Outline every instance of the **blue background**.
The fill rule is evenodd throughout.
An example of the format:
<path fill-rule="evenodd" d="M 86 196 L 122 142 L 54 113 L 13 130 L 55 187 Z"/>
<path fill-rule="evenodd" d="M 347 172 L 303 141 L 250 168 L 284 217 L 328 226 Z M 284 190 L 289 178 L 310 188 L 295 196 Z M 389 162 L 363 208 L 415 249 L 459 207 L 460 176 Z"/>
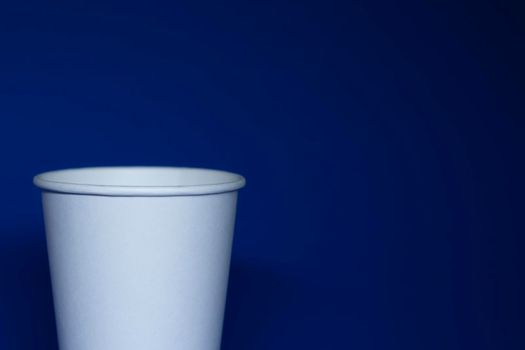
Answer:
<path fill-rule="evenodd" d="M 57 349 L 39 191 L 31 185 L 32 176 L 47 169 L 96 165 L 169 165 L 219 168 L 244 174 L 249 184 L 241 191 L 222 349 L 525 349 L 523 182 L 524 178 L 524 13 L 519 2 L 483 1 L 402 1 L 309 2 L 305 1 L 136 3 L 107 1 L 101 4 L 59 1 L 0 5 L 0 184 L 0 349 Z"/>

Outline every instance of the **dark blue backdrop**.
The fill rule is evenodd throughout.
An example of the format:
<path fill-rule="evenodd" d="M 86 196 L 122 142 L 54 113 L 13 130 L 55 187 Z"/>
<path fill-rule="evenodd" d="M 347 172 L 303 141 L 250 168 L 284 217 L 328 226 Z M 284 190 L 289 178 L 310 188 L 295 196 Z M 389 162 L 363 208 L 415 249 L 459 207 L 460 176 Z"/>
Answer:
<path fill-rule="evenodd" d="M 224 3 L 215 1 L 163 4 L 106 1 L 102 4 L 71 2 L 2 4 L 0 11 L 0 178 L 0 349 L 57 349 L 39 193 L 31 184 L 33 174 L 50 169 L 97 165 L 176 165 L 220 168 L 241 173 L 247 178 L 248 186 L 241 192 L 223 343 L 223 349 L 524 349 L 524 283 L 523 165 L 524 155 L 524 16 L 518 2 L 397 2 L 385 1 L 319 2 L 279 1 Z"/>

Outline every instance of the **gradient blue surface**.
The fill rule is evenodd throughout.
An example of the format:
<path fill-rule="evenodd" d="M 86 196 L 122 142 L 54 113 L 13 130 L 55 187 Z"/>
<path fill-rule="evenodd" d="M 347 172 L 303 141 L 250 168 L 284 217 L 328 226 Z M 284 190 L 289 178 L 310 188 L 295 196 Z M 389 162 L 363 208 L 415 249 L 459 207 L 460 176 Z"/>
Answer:
<path fill-rule="evenodd" d="M 32 175 L 46 170 L 93 165 L 169 165 L 219 168 L 244 174 L 249 185 L 241 192 L 222 349 L 521 349 L 525 347 L 524 285 L 523 154 L 524 148 L 524 12 L 518 2 L 284 2 L 280 1 L 227 3 L 205 2 L 136 4 L 112 1 L 101 4 L 74 2 L 3 4 L 0 13 L 0 149 L 2 194 L 0 204 L 0 349 L 57 349 L 39 192 L 31 184 Z"/>

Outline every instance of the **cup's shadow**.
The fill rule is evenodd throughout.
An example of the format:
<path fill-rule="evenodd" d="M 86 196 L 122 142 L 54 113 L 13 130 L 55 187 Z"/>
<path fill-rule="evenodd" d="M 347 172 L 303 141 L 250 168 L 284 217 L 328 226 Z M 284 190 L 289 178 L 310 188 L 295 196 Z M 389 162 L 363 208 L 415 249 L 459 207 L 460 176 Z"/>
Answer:
<path fill-rule="evenodd" d="M 0 348 L 4 349 L 31 350 L 37 349 L 48 350 L 54 350 L 58 348 L 57 343 L 46 246 L 43 232 L 36 231 L 30 232 L 2 232 L 2 239 L 0 245 Z"/>
<path fill-rule="evenodd" d="M 287 312 L 294 297 L 294 288 L 293 279 L 287 277 L 275 267 L 269 266 L 259 263 L 246 263 L 233 259 L 231 265 L 224 325 L 221 349 L 228 350 L 266 348 L 265 341 L 271 331 L 271 326 Z"/>

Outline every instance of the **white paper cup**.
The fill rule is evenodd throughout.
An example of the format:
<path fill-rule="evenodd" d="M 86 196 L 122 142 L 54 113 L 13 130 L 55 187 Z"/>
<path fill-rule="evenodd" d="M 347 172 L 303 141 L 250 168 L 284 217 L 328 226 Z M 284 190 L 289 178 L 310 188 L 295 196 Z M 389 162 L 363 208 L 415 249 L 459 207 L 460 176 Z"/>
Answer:
<path fill-rule="evenodd" d="M 54 171 L 41 174 L 34 178 L 34 184 L 43 190 L 43 206 L 60 350 L 216 350 L 220 347 L 232 238 L 235 218 L 237 191 L 245 185 L 243 176 L 221 171 L 190 168 L 150 167 L 103 167 Z"/>

